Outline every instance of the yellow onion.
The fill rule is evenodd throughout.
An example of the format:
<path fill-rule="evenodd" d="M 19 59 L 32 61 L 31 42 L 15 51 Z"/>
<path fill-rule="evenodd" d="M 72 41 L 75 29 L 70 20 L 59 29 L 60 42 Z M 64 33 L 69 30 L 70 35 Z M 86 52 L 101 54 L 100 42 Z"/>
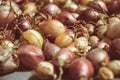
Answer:
<path fill-rule="evenodd" d="M 24 39 L 26 40 L 31 44 L 36 46 L 40 48 L 42 48 L 43 42 L 43 38 L 40 33 L 34 30 L 28 30 L 22 33 Z"/>
<path fill-rule="evenodd" d="M 44 21 L 44 22 L 40 24 L 40 25 L 41 32 L 42 30 L 44 34 L 50 37 L 55 39 L 57 37 L 66 31 L 66 28 L 65 27 L 60 21 L 56 20 L 46 20 L 48 21 Z"/>
<path fill-rule="evenodd" d="M 55 39 L 55 44 L 62 48 L 69 46 L 73 41 L 73 39 L 69 34 L 65 33 L 64 33 L 60 35 Z"/>

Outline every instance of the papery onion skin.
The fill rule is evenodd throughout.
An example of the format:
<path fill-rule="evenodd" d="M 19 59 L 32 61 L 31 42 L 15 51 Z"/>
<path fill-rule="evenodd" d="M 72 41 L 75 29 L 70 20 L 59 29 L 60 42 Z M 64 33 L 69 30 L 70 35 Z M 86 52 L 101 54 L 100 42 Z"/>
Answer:
<path fill-rule="evenodd" d="M 65 32 L 66 32 L 66 28 L 60 21 L 56 20 L 52 20 L 54 19 L 45 21 L 39 25 L 41 30 L 42 31 L 43 31 L 44 35 L 45 33 L 47 37 L 48 36 L 54 39 L 61 34 Z"/>
<path fill-rule="evenodd" d="M 75 60 L 70 64 L 69 71 L 69 73 L 73 80 L 79 80 L 83 77 L 86 79 L 84 80 L 88 80 L 93 76 L 94 72 L 94 69 L 92 64 L 89 60 L 85 59 L 81 59 L 79 58 Z"/>
<path fill-rule="evenodd" d="M 32 69 L 40 62 L 44 60 L 45 60 L 44 54 L 43 54 L 42 50 L 37 47 L 36 47 L 32 45 L 22 45 L 22 47 L 21 45 L 17 51 L 17 54 L 20 60 L 23 64 L 25 66 L 30 69 Z"/>

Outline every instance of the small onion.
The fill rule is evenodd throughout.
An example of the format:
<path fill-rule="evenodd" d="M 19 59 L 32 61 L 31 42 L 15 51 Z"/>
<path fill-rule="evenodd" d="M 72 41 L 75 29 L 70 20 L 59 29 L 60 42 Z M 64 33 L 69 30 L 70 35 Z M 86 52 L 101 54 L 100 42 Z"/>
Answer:
<path fill-rule="evenodd" d="M 78 5 L 71 0 L 67 0 L 64 6 L 63 5 L 63 9 L 71 12 L 76 12 L 76 11 L 78 7 Z"/>
<path fill-rule="evenodd" d="M 42 48 L 43 44 L 43 38 L 40 33 L 34 30 L 28 30 L 22 33 L 24 39 L 26 40 L 31 44 L 36 46 L 40 48 Z"/>
<path fill-rule="evenodd" d="M 120 60 L 115 60 L 111 61 L 108 65 L 108 68 L 112 70 L 115 76 L 119 76 L 120 74 Z"/>
<path fill-rule="evenodd" d="M 1 17 L 0 26 L 3 27 L 1 26 L 5 27 L 5 25 L 9 24 L 15 19 L 15 15 L 14 12 L 18 15 L 20 15 L 22 13 L 18 6 L 18 5 L 11 1 L 11 5 L 10 7 L 10 2 L 9 1 L 5 1 L 5 3 L 0 5 L 0 19 Z M 10 11 L 11 7 L 13 10 L 14 11 Z"/>
<path fill-rule="evenodd" d="M 41 49 L 32 45 L 22 45 L 22 47 L 21 45 L 17 51 L 17 54 L 20 60 L 23 64 L 24 66 L 30 69 L 36 68 L 35 67 L 37 64 L 45 59 L 44 55 Z"/>
<path fill-rule="evenodd" d="M 63 23 L 67 25 L 72 25 L 76 23 L 78 23 L 78 22 L 74 16 L 72 15 L 73 14 L 67 11 L 64 11 L 62 12 L 54 17 L 56 18 L 54 19 L 57 19 L 61 21 Z"/>
<path fill-rule="evenodd" d="M 2 48 L 5 48 L 3 49 L 11 47 L 12 48 L 15 46 L 11 41 L 7 40 L 3 40 L 1 43 Z"/>
<path fill-rule="evenodd" d="M 51 43 L 47 41 L 48 42 L 45 42 L 43 51 L 44 51 L 45 56 L 47 59 L 48 60 L 52 60 L 52 59 L 57 53 L 60 49 L 60 47 L 55 44 Z"/>
<path fill-rule="evenodd" d="M 88 53 L 87 58 L 91 61 L 95 68 L 96 69 L 97 69 L 103 65 L 107 65 L 109 61 L 109 58 L 108 53 L 104 50 L 102 49 L 97 48 L 93 49 L 89 52 Z"/>
<path fill-rule="evenodd" d="M 56 20 L 48 20 L 43 22 L 40 24 L 40 28 L 42 32 L 43 30 L 43 33 L 47 35 L 47 36 L 55 39 L 57 37 L 66 31 L 66 28 L 60 21 Z"/>
<path fill-rule="evenodd" d="M 72 52 L 66 48 L 62 48 L 61 50 L 57 52 L 57 53 L 53 58 L 53 62 L 56 66 L 63 67 L 68 67 L 71 62 L 75 57 L 73 52 Z"/>
<path fill-rule="evenodd" d="M 45 6 L 45 8 L 44 6 L 42 10 L 46 13 L 48 13 L 53 16 L 54 16 L 60 13 L 61 11 L 61 10 L 57 5 L 53 4 L 49 4 Z"/>
<path fill-rule="evenodd" d="M 113 73 L 109 68 L 105 67 L 101 67 L 98 72 L 99 78 L 102 80 L 114 80 L 114 74 Z"/>
<path fill-rule="evenodd" d="M 119 25 L 120 27 L 120 22 L 114 22 L 110 24 L 110 26 L 109 24 L 106 32 L 106 36 L 110 38 L 110 39 L 114 39 L 120 37 L 120 29 Z"/>
<path fill-rule="evenodd" d="M 17 69 L 19 65 L 19 61 L 17 55 L 14 54 L 14 50 L 11 48 L 7 48 L 5 49 L 1 49 L 0 52 L 0 67 L 1 73 L 0 71 L 0 76 L 3 75 L 13 72 Z"/>
<path fill-rule="evenodd" d="M 69 73 L 72 78 L 72 80 L 88 80 L 92 77 L 94 73 L 94 69 L 92 64 L 89 60 L 85 59 L 79 59 L 79 58 L 75 60 L 70 64 L 69 71 Z"/>
<path fill-rule="evenodd" d="M 73 39 L 69 34 L 65 33 L 64 33 L 60 35 L 55 39 L 55 44 L 62 48 L 69 46 L 73 41 Z"/>
<path fill-rule="evenodd" d="M 43 61 L 39 63 L 38 64 L 35 68 L 34 70 L 36 74 L 39 78 L 39 79 L 44 80 L 52 80 L 56 78 L 57 77 L 55 73 L 55 69 L 53 64 L 49 62 L 45 61 Z"/>
<path fill-rule="evenodd" d="M 108 19 L 108 24 L 111 24 L 116 22 L 120 22 L 120 19 L 117 17 L 112 17 Z"/>

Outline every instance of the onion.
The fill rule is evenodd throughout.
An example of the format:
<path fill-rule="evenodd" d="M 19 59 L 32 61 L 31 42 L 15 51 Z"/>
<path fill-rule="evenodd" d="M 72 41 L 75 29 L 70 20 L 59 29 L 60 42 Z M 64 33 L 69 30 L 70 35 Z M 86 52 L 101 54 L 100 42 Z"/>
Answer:
<path fill-rule="evenodd" d="M 103 65 L 107 65 L 109 61 L 109 57 L 107 52 L 105 50 L 97 48 L 93 49 L 89 52 L 88 53 L 87 57 L 93 64 L 95 68 L 96 69 L 97 69 Z"/>
<path fill-rule="evenodd" d="M 69 71 L 69 73 L 72 78 L 72 80 L 88 80 L 92 77 L 94 73 L 94 69 L 91 62 L 90 61 L 86 59 L 81 59 L 79 58 L 75 60 L 70 64 Z"/>
<path fill-rule="evenodd" d="M 48 21 L 44 21 L 44 22 L 40 24 L 40 28 L 42 32 L 43 30 L 43 33 L 50 37 L 54 39 L 66 31 L 66 28 L 60 21 L 56 20 L 46 20 Z"/>
<path fill-rule="evenodd" d="M 35 68 L 34 70 L 36 74 L 39 78 L 39 79 L 44 80 L 51 80 L 56 79 L 57 75 L 55 73 L 55 69 L 53 64 L 49 62 L 45 61 L 43 61 L 39 63 L 38 64 Z"/>
<path fill-rule="evenodd" d="M 120 9 L 119 10 L 120 4 L 120 0 L 111 0 L 107 2 L 106 3 L 109 13 L 108 11 L 108 15 L 109 14 L 117 13 Z M 112 5 L 112 6 L 111 7 L 111 5 Z"/>
<path fill-rule="evenodd" d="M 120 38 L 116 38 L 118 39 L 114 39 L 111 44 L 110 47 L 110 53 L 111 59 L 120 59 L 119 56 L 120 58 L 120 53 L 119 55 L 120 49 Z"/>
<path fill-rule="evenodd" d="M 120 60 L 115 60 L 111 61 L 108 65 L 108 68 L 113 71 L 114 75 L 116 76 L 120 76 Z"/>
<path fill-rule="evenodd" d="M 69 50 L 66 48 L 62 48 L 61 50 L 57 52 L 57 53 L 53 58 L 53 62 L 56 66 L 63 67 L 68 67 L 72 60 L 75 58 L 74 53 L 73 53 Z"/>
<path fill-rule="evenodd" d="M 20 60 L 23 64 L 25 66 L 30 69 L 36 68 L 35 67 L 37 64 L 45 59 L 44 55 L 41 49 L 38 48 L 32 45 L 22 45 L 22 47 L 21 45 L 17 51 L 17 54 Z"/>
<path fill-rule="evenodd" d="M 86 5 L 90 2 L 94 0 L 80 0 L 80 3 Z"/>
<path fill-rule="evenodd" d="M 78 22 L 74 16 L 73 17 L 72 13 L 65 11 L 62 12 L 55 17 L 55 19 L 57 19 L 61 21 L 63 23 L 67 25 L 72 25 L 78 23 Z"/>
<path fill-rule="evenodd" d="M 0 67 L 1 73 L 0 71 L 0 76 L 3 75 L 13 72 L 17 69 L 19 65 L 19 61 L 17 56 L 14 54 L 14 50 L 11 48 L 8 48 L 0 50 Z"/>
<path fill-rule="evenodd" d="M 89 22 L 90 21 L 97 22 L 98 21 L 100 17 L 100 13 L 95 10 L 96 9 L 89 8 L 87 9 L 81 13 L 80 18 L 81 19 L 82 18 L 84 20 Z"/>
<path fill-rule="evenodd" d="M 55 39 L 55 44 L 62 48 L 64 48 L 68 46 L 73 42 L 73 38 L 68 34 L 66 33 L 64 33 L 60 35 Z"/>
<path fill-rule="evenodd" d="M 5 25 L 9 24 L 15 19 L 15 15 L 14 12 L 18 15 L 20 15 L 22 13 L 18 6 L 18 5 L 11 1 L 11 6 L 9 1 L 5 1 L 3 5 L 2 3 L 0 6 L 0 19 L 1 17 L 0 25 L 1 27 L 5 27 Z M 10 11 L 11 7 L 13 10 L 14 11 Z"/>
<path fill-rule="evenodd" d="M 14 48 L 15 45 L 10 41 L 8 40 L 3 40 L 1 43 L 2 48 L 6 49 L 7 48 L 11 48 L 9 47 Z"/>
<path fill-rule="evenodd" d="M 113 73 L 109 68 L 105 67 L 101 67 L 98 72 L 99 76 L 100 79 L 103 80 L 114 80 L 114 74 Z"/>
<path fill-rule="evenodd" d="M 34 30 L 28 30 L 22 33 L 24 39 L 26 40 L 31 44 L 36 46 L 40 48 L 42 48 L 43 44 L 43 38 L 40 33 Z"/>
<path fill-rule="evenodd" d="M 120 19 L 117 17 L 112 17 L 108 19 L 108 24 L 110 25 L 116 22 L 116 23 L 120 21 Z"/>
<path fill-rule="evenodd" d="M 61 10 L 57 5 L 53 4 L 49 4 L 47 5 L 44 7 L 43 7 L 42 11 L 43 9 L 44 13 L 48 13 L 53 16 L 54 16 L 60 13 L 61 11 Z"/>
<path fill-rule="evenodd" d="M 120 28 L 119 25 L 120 27 L 120 22 L 114 22 L 110 24 L 109 24 L 106 32 L 106 36 L 110 38 L 110 39 L 114 39 L 120 37 L 120 30 L 119 32 Z"/>
<path fill-rule="evenodd" d="M 48 60 L 52 60 L 52 59 L 57 53 L 60 49 L 60 47 L 59 47 L 55 44 L 51 43 L 47 41 L 48 42 L 45 42 L 43 51 L 44 51 L 45 56 L 47 59 Z"/>

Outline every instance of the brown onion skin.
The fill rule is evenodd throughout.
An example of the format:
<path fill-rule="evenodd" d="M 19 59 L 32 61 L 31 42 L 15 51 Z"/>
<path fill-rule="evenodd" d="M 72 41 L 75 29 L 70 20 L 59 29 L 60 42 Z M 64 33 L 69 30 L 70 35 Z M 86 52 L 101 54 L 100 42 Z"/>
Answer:
<path fill-rule="evenodd" d="M 120 53 L 119 55 L 120 51 L 120 38 L 116 38 L 118 39 L 114 39 L 111 44 L 110 46 L 110 50 L 109 53 L 111 57 L 112 60 L 117 59 L 119 59 L 120 61 Z"/>
<path fill-rule="evenodd" d="M 64 24 L 59 21 L 54 19 L 51 20 L 48 20 L 41 23 L 40 26 L 41 31 L 47 36 L 53 39 L 54 39 L 61 34 L 65 32 L 66 32 L 66 27 L 63 25 Z"/>
<path fill-rule="evenodd" d="M 105 50 L 97 48 L 93 49 L 92 50 L 88 52 L 87 59 L 89 59 L 92 63 L 94 65 L 95 69 L 99 69 L 102 65 L 104 65 L 103 63 L 105 63 L 105 65 L 110 61 L 108 54 Z"/>
<path fill-rule="evenodd" d="M 86 79 L 84 80 L 90 80 L 88 79 L 92 77 L 94 73 L 94 69 L 92 63 L 87 59 L 81 59 L 79 58 L 75 60 L 70 64 L 69 71 L 69 73 L 72 79 L 73 80 L 80 80 L 80 78 L 85 77 Z"/>
<path fill-rule="evenodd" d="M 20 60 L 23 64 L 25 66 L 30 69 L 32 69 L 40 62 L 44 60 L 45 60 L 44 54 L 43 54 L 42 50 L 32 45 L 22 45 L 22 47 L 21 45 L 17 51 L 17 54 Z"/>
<path fill-rule="evenodd" d="M 60 47 L 59 47 L 55 44 L 52 43 L 48 41 L 46 41 L 44 45 L 44 47 L 43 51 L 47 60 L 52 60 L 52 59 L 57 53 L 60 49 Z"/>

